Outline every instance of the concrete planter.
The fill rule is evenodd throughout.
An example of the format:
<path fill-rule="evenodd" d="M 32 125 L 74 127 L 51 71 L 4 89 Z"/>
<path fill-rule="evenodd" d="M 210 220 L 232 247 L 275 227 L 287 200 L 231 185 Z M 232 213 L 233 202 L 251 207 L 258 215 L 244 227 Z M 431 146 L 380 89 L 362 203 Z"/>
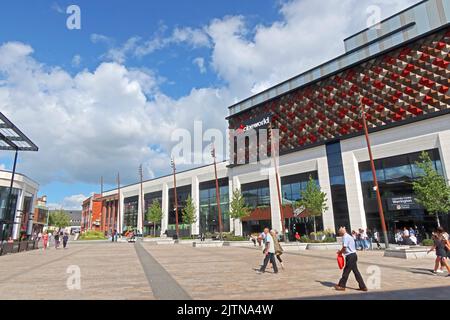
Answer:
<path fill-rule="evenodd" d="M 223 246 L 236 247 L 254 247 L 254 246 L 253 242 L 245 240 L 246 241 L 225 241 L 223 242 Z"/>
<path fill-rule="evenodd" d="M 430 252 L 432 253 L 428 254 L 427 253 L 429 249 L 428 247 L 416 247 L 403 246 L 399 247 L 395 247 L 391 248 L 385 250 L 384 255 L 384 257 L 389 257 L 405 259 L 416 259 L 433 258 L 433 259 L 436 257 L 435 252 Z"/>
<path fill-rule="evenodd" d="M 223 241 L 208 241 L 200 242 L 196 241 L 192 243 L 193 248 L 194 247 L 200 248 L 211 247 L 222 247 L 223 245 Z"/>
<path fill-rule="evenodd" d="M 337 243 L 307 243 L 307 245 L 306 249 L 309 250 L 340 250 L 342 247 L 342 245 L 336 242 Z"/>
<path fill-rule="evenodd" d="M 283 250 L 288 252 L 291 251 L 302 251 L 307 249 L 307 245 L 306 243 L 294 242 L 290 242 L 288 243 L 280 243 L 283 249 Z"/>
<path fill-rule="evenodd" d="M 178 243 L 182 245 L 191 245 L 195 242 L 199 240 L 195 240 L 193 239 L 191 240 L 179 240 Z"/>

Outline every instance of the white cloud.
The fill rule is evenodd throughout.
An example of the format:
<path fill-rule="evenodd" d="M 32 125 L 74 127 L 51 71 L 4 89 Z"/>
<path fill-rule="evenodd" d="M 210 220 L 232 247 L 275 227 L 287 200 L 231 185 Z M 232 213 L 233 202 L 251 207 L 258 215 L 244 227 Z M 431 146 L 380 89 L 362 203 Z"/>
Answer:
<path fill-rule="evenodd" d="M 214 89 L 193 89 L 189 95 L 178 100 L 169 98 L 158 90 L 158 81 L 152 72 L 145 69 L 130 69 L 118 63 L 102 63 L 93 71 L 83 70 L 73 76 L 61 68 L 47 66 L 40 63 L 31 56 L 32 48 L 22 43 L 6 43 L 0 47 L 0 75 L 4 80 L 0 87 L 0 109 L 22 129 L 41 149 L 36 153 L 22 153 L 21 158 L 20 170 L 42 184 L 53 181 L 97 183 L 100 176 L 105 176 L 105 183 L 114 183 L 116 172 L 120 170 L 124 184 L 137 180 L 137 168 L 141 162 L 149 169 L 147 174 L 154 175 L 169 171 L 169 153 L 173 144 L 170 140 L 172 131 L 176 128 L 192 128 L 191 120 L 198 119 L 209 120 L 204 128 L 213 127 L 225 128 L 226 107 L 222 95 Z M 211 105 L 217 111 L 212 113 Z"/>
<path fill-rule="evenodd" d="M 88 196 L 81 194 L 75 194 L 77 195 L 73 195 L 63 198 L 61 202 L 57 203 L 49 203 L 48 206 L 50 210 L 64 209 L 67 210 L 81 210 L 83 201 L 88 198 Z"/>
<path fill-rule="evenodd" d="M 205 62 L 204 58 L 200 57 L 198 57 L 194 59 L 193 62 L 199 69 L 200 73 L 204 74 L 207 71 L 205 66 Z"/>
<path fill-rule="evenodd" d="M 79 67 L 81 63 L 82 59 L 80 55 L 76 54 L 78 55 L 74 55 L 72 59 L 71 64 L 74 67 Z"/>
<path fill-rule="evenodd" d="M 55 2 L 51 5 L 51 9 L 61 14 L 65 14 L 65 10 L 57 3 Z"/>
<path fill-rule="evenodd" d="M 169 38 L 169 42 L 180 43 L 186 43 L 190 45 L 195 48 L 202 47 L 206 47 L 210 46 L 210 40 L 208 34 L 204 30 L 200 29 L 195 29 L 188 27 L 183 28 L 175 28 L 173 32 L 171 37 Z"/>

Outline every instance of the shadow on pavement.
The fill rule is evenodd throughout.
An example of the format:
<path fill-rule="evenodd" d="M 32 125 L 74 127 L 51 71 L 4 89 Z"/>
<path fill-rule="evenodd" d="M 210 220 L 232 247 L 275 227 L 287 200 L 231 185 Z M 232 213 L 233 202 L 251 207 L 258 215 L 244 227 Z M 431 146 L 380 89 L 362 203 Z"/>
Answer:
<path fill-rule="evenodd" d="M 394 299 L 399 300 L 450 300 L 450 286 L 447 286 L 428 288 L 385 291 L 370 291 L 366 293 L 361 292 L 357 293 L 350 293 L 337 292 L 333 295 L 321 296 L 305 297 L 293 298 L 289 300 L 390 300 Z M 450 285 L 450 277 L 448 280 Z"/>

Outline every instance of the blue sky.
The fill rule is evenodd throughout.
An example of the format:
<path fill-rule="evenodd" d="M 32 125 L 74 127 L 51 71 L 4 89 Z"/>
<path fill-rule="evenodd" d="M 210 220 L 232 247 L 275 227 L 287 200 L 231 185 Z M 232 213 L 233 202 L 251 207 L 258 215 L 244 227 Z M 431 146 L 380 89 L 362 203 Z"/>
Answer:
<path fill-rule="evenodd" d="M 171 135 L 178 129 L 192 130 L 195 120 L 203 120 L 203 129 L 214 128 L 224 132 L 226 125 L 227 106 L 343 53 L 343 39 L 365 27 L 369 16 L 368 7 L 377 5 L 383 19 L 416 2 L 412 0 L 323 0 L 237 0 L 93 1 L 4 0 L 0 5 L 0 109 L 40 146 L 37 154 L 21 154 L 18 169 L 41 184 L 40 194 L 46 194 L 53 205 L 76 209 L 84 197 L 99 189 L 100 176 L 104 176 L 106 189 L 114 187 L 116 173 L 120 170 L 124 184 L 137 181 L 137 167 L 142 163 L 145 169 L 145 178 L 151 178 L 170 172 L 168 164 L 174 142 Z M 66 8 L 73 3 L 81 8 L 81 30 L 69 30 L 66 26 Z M 13 153 L 0 155 L 0 166 L 10 170 Z M 208 163 L 209 158 L 202 163 L 188 163 L 178 167 L 187 168 Z"/>

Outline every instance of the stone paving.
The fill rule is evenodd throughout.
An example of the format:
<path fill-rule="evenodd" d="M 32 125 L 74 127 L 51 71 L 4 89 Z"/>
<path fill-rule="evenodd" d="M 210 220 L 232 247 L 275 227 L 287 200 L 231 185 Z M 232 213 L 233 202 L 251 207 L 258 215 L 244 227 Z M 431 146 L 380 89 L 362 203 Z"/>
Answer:
<path fill-rule="evenodd" d="M 376 285 L 377 281 L 371 281 L 371 272 L 379 267 L 381 288 L 365 293 L 350 289 L 345 292 L 336 292 L 332 287 L 339 279 L 341 273 L 337 265 L 334 251 L 313 251 L 291 252 L 282 255 L 287 268 L 275 275 L 270 271 L 259 276 L 254 271 L 262 261 L 261 248 L 222 247 L 216 248 L 196 248 L 186 245 L 152 245 L 148 243 L 73 243 L 67 250 L 32 251 L 0 257 L 0 299 L 198 299 L 224 299 L 228 300 L 267 299 L 450 299 L 450 277 L 432 275 L 430 271 L 434 264 L 433 257 L 417 260 L 406 260 L 395 258 L 385 258 L 381 251 L 359 252 L 359 267 L 368 286 Z M 69 276 L 67 269 L 71 265 L 79 266 L 81 273 L 81 290 L 68 289 L 66 284 Z M 357 285 L 351 274 L 348 286 L 356 289 Z"/>

